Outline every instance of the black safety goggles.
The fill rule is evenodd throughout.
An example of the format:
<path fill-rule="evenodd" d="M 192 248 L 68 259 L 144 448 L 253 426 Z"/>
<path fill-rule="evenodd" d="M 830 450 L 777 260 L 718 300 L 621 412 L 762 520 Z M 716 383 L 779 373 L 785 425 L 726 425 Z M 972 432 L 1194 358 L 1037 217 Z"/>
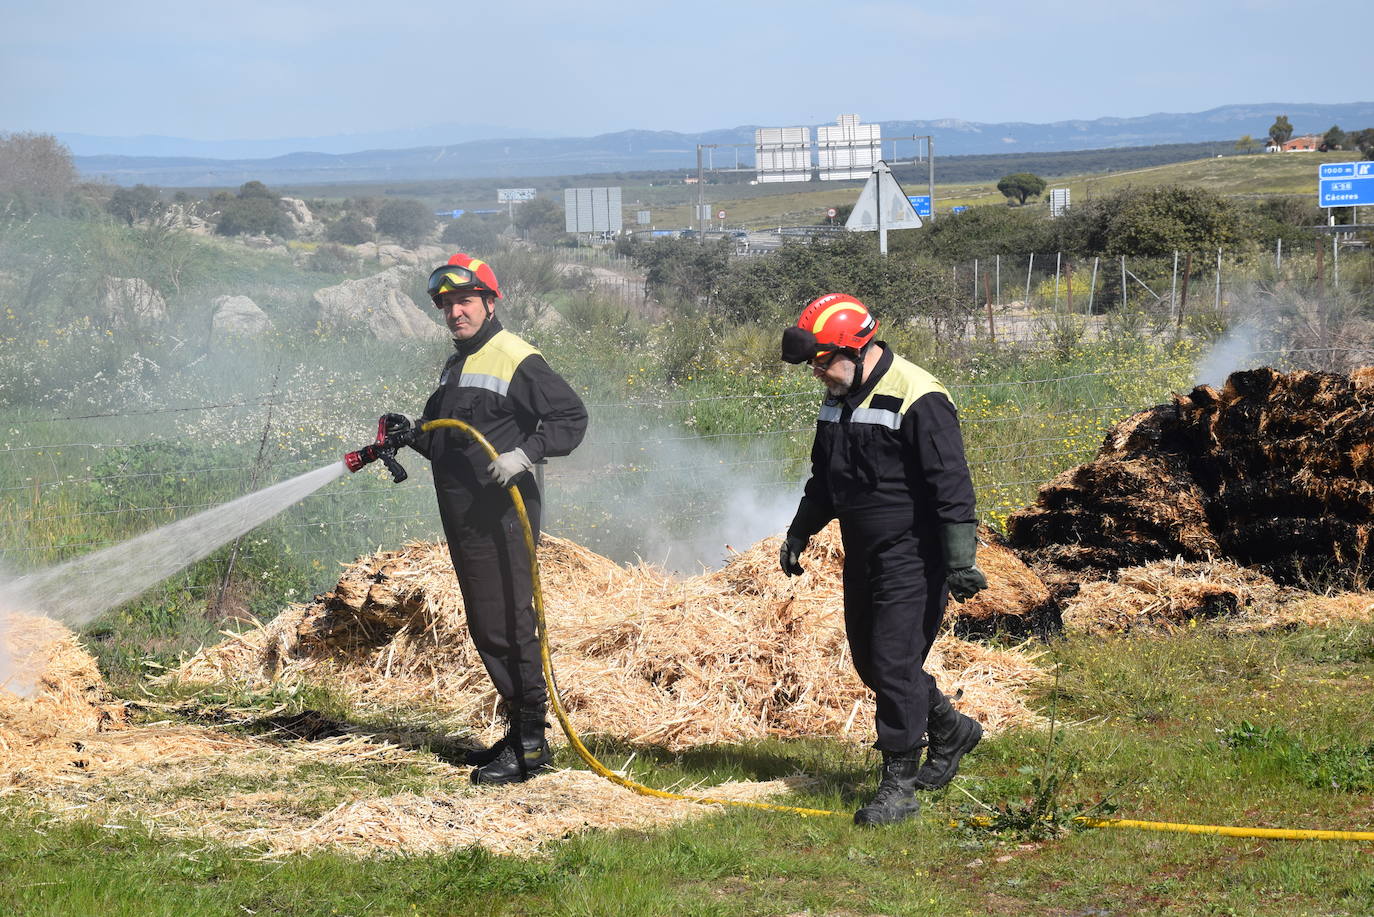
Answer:
<path fill-rule="evenodd" d="M 474 272 L 468 268 L 450 265 L 446 265 L 435 270 L 430 276 L 428 283 L 427 292 L 431 299 L 435 299 L 442 293 L 474 288 L 485 289 L 485 285 L 480 282 Z"/>

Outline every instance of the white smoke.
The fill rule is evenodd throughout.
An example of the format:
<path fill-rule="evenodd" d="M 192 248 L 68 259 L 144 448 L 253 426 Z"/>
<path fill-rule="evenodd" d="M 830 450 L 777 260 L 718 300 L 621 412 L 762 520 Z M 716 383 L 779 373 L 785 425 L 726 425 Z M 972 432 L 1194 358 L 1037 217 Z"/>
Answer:
<path fill-rule="evenodd" d="M 1228 329 L 1198 361 L 1194 374 L 1194 384 L 1220 386 L 1232 372 L 1250 367 L 1251 358 L 1258 352 L 1263 333 L 1257 316 L 1253 312 Z"/>
<path fill-rule="evenodd" d="M 801 494 L 801 469 L 783 456 L 773 437 L 700 439 L 681 429 L 667 430 L 646 424 L 616 431 L 594 423 L 599 442 L 589 442 L 567 459 L 557 459 L 548 472 L 549 530 L 577 540 L 620 562 L 644 561 L 687 576 L 723 566 L 733 552 L 742 552 L 764 538 L 783 532 L 794 514 Z M 588 516 L 587 507 L 599 508 L 601 521 L 595 530 L 573 524 L 575 518 Z"/>

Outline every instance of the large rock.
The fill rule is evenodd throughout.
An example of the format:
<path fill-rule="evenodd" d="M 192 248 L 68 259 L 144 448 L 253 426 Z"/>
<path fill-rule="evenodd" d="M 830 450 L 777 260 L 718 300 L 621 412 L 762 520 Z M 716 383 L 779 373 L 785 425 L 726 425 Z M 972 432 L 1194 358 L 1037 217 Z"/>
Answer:
<path fill-rule="evenodd" d="M 146 281 L 140 278 L 104 277 L 101 282 L 98 299 L 98 312 L 111 327 L 147 326 L 164 322 L 167 317 L 167 306 L 161 294 Z"/>
<path fill-rule="evenodd" d="M 211 327 L 211 342 L 218 342 L 228 338 L 255 338 L 272 331 L 274 326 L 269 317 L 248 297 L 237 295 L 226 295 L 215 298 L 212 303 L 214 309 Z"/>
<path fill-rule="evenodd" d="M 448 336 L 447 330 L 435 321 L 433 310 L 423 312 L 403 290 L 415 278 L 415 269 L 395 267 L 370 277 L 348 281 L 316 291 L 312 297 L 312 304 L 317 312 L 319 328 L 326 333 L 345 333 L 362 329 L 379 340 L 394 341 L 409 339 L 442 339 Z"/>
<path fill-rule="evenodd" d="M 303 200 L 289 197 L 284 197 L 279 200 L 288 218 L 296 228 L 310 225 L 314 223 L 313 215 Z"/>

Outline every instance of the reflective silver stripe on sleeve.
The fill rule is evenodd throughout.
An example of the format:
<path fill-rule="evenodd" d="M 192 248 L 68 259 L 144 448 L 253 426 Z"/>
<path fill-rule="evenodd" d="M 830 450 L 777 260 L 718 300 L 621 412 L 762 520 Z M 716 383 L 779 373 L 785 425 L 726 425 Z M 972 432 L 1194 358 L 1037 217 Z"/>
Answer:
<path fill-rule="evenodd" d="M 841 415 L 841 408 L 837 405 L 833 405 L 823 404 L 819 412 L 818 420 L 821 422 L 839 422 Z"/>
<path fill-rule="evenodd" d="M 899 413 L 894 411 L 870 408 L 859 408 L 854 410 L 851 416 L 851 423 L 859 423 L 883 426 L 893 430 L 900 429 L 902 417 Z"/>
<path fill-rule="evenodd" d="M 491 375 L 472 373 L 463 373 L 459 380 L 459 386 L 476 388 L 488 390 L 501 395 L 507 395 L 510 382 Z"/>

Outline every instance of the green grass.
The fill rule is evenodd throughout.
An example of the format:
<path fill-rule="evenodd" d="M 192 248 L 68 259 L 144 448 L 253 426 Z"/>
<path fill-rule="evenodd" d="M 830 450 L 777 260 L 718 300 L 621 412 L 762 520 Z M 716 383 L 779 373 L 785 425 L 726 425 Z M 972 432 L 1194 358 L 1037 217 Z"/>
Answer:
<path fill-rule="evenodd" d="M 809 818 L 737 809 L 661 830 L 600 833 L 551 840 L 539 857 L 506 859 L 475 850 L 364 860 L 323 852 L 265 862 L 242 850 L 157 836 L 126 820 L 122 828 L 55 819 L 13 795 L 0 812 L 0 911 L 19 914 L 443 914 L 1043 914 L 1365 914 L 1374 909 L 1374 872 L 1367 843 L 1253 840 L 1115 830 L 1034 831 L 1024 814 L 1033 811 L 1063 820 L 1105 802 L 1118 816 L 1211 824 L 1368 830 L 1373 802 L 1365 712 L 1374 698 L 1374 624 L 1228 638 L 1200 630 L 1168 637 L 1116 639 L 1073 637 L 1048 647 L 1061 675 L 1037 700 L 1061 718 L 1052 740 L 1047 730 L 1020 730 L 987 740 L 969 757 L 955 786 L 930 797 L 917 822 L 880 830 L 858 829 L 845 818 Z M 807 772 L 821 779 L 789 803 L 850 810 L 872 786 L 871 752 L 819 739 L 699 749 L 675 755 L 644 748 L 634 767 L 636 775 L 657 785 Z M 403 774 L 353 772 L 381 794 L 420 780 Z M 1001 813 L 1001 830 L 971 824 L 990 809 Z M 298 804 L 307 815 L 329 802 L 305 792 Z M 338 774 L 301 775 L 302 785 L 330 783 Z M 626 749 L 604 744 L 598 750 L 612 758 Z"/>

